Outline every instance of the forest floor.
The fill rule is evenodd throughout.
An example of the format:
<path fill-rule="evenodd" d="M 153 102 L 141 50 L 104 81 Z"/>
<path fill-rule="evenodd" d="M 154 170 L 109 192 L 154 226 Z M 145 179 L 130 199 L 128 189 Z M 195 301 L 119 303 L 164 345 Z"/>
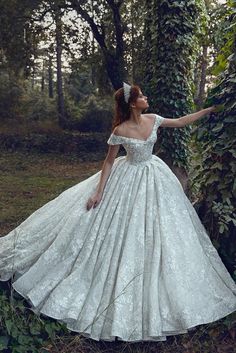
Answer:
<path fill-rule="evenodd" d="M 102 168 L 103 160 L 90 162 L 88 157 L 86 164 L 74 155 L 48 154 L 29 153 L 17 151 L 12 152 L 2 151 L 0 155 L 0 206 L 1 210 L 0 227 L 0 234 L 4 235 L 19 224 L 34 211 L 43 205 L 56 197 L 62 192 L 70 187 L 87 178 Z"/>
<path fill-rule="evenodd" d="M 80 160 L 75 156 L 48 154 L 44 154 L 17 152 L 9 152 L 3 151 L 0 156 L 0 206 L 1 210 L 0 225 L 0 234 L 3 236 L 16 227 L 33 212 L 40 207 L 57 196 L 66 189 L 87 178 L 102 168 L 103 160 L 95 162 L 89 162 L 89 157 L 86 163 Z M 235 325 L 231 328 L 232 322 L 235 318 L 234 313 L 227 317 L 212 323 L 197 326 L 194 330 L 188 333 L 174 336 L 169 336 L 165 342 L 141 342 L 133 343 L 118 341 L 113 342 L 95 341 L 73 332 L 66 332 L 62 335 L 57 335 L 47 341 L 41 346 L 45 347 L 37 351 L 43 353 L 49 352 L 54 353 L 74 353 L 101 352 L 112 353 L 116 352 L 147 353 L 157 352 L 164 353 L 232 353 L 236 352 L 235 345 L 236 329 Z M 4 350 L 4 352 L 11 352 L 11 350 Z"/>

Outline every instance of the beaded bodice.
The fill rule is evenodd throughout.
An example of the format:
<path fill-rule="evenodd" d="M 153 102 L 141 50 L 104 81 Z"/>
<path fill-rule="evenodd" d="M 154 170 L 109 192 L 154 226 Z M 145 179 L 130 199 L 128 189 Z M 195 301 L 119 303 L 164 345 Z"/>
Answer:
<path fill-rule="evenodd" d="M 112 133 L 107 141 L 107 143 L 111 145 L 122 144 L 127 152 L 126 159 L 132 164 L 138 164 L 147 161 L 152 158 L 153 147 L 157 139 L 157 135 L 156 133 L 158 128 L 162 122 L 165 118 L 159 115 L 155 114 L 155 119 L 152 130 L 148 138 L 145 140 L 117 135 Z"/>

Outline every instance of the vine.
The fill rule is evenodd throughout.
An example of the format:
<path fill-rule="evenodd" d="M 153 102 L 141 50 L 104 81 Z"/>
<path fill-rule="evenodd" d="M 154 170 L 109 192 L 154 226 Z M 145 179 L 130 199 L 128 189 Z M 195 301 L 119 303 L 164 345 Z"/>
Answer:
<path fill-rule="evenodd" d="M 197 171 L 193 183 L 201 179 L 201 184 L 199 190 L 201 197 L 199 204 L 199 213 L 213 240 L 230 272 L 236 279 L 236 266 L 235 262 L 236 254 L 236 246 L 235 242 L 236 228 L 236 182 L 235 178 L 236 172 L 236 165 L 235 161 L 236 153 L 236 133 L 235 129 L 236 107 L 236 103 L 235 99 L 236 95 L 236 1 L 228 1 L 228 10 L 226 14 L 225 21 L 227 25 L 224 34 L 225 43 L 220 52 L 212 71 L 219 73 L 221 67 L 223 71 L 219 75 L 217 81 L 216 86 L 210 90 L 206 104 L 211 105 L 216 104 L 221 105 L 225 108 L 217 113 L 212 113 L 196 131 L 195 135 L 196 141 L 199 145 L 199 153 L 201 156 L 197 167 Z M 228 63 L 222 67 L 222 60 Z"/>
<path fill-rule="evenodd" d="M 57 334 L 62 334 L 68 331 L 64 323 L 59 323 L 50 318 L 43 319 L 31 312 L 30 308 L 25 305 L 25 299 L 23 299 L 16 293 L 9 295 L 9 290 L 3 290 L 4 285 L 1 285 L 0 294 L 0 332 L 1 330 L 0 339 L 0 351 L 16 353 L 38 353 L 42 351 L 39 349 L 51 343 Z"/>
<path fill-rule="evenodd" d="M 144 49 L 146 55 L 145 59 L 146 67 L 146 76 L 145 86 L 147 94 L 150 94 L 150 108 L 165 117 L 179 117 L 188 114 L 193 111 L 194 107 L 193 97 L 194 93 L 194 70 L 197 54 L 199 50 L 199 36 L 203 35 L 206 28 L 206 22 L 207 16 L 204 2 L 200 0 L 196 1 L 191 1 L 153 0 L 146 3 L 147 15 L 145 30 L 145 34 L 149 39 Z M 171 160 L 172 164 L 188 169 L 190 153 L 189 144 L 191 133 L 191 127 L 188 125 L 181 129 L 162 129 L 160 132 L 159 142 L 166 158 Z"/>

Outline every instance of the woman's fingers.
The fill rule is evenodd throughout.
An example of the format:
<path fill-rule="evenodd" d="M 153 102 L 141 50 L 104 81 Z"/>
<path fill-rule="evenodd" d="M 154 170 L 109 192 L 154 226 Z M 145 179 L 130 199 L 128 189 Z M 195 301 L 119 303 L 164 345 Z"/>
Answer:
<path fill-rule="evenodd" d="M 89 210 L 92 206 L 93 208 L 97 207 L 97 206 L 99 202 L 96 198 L 96 196 L 94 201 L 92 198 L 90 198 L 88 199 L 87 206 L 87 210 Z"/>
<path fill-rule="evenodd" d="M 87 210 L 90 210 L 91 206 L 92 208 L 93 202 L 91 198 L 90 197 L 87 203 Z"/>

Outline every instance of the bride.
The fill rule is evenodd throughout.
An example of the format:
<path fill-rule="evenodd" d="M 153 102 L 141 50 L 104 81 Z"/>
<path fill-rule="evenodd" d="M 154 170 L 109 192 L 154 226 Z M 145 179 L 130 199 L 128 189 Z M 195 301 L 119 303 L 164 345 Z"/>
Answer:
<path fill-rule="evenodd" d="M 140 114 L 148 105 L 147 98 L 138 86 L 125 85 L 115 93 L 115 118 L 112 132 L 108 140 L 109 150 L 101 170 L 66 190 L 37 210 L 7 235 L 0 237 L 0 281 L 12 280 L 12 287 L 21 295 L 29 301 L 31 308 L 36 314 L 48 316 L 67 324 L 68 329 L 95 340 L 112 341 L 116 339 L 130 342 L 145 341 L 165 341 L 167 336 L 185 333 L 199 325 L 215 321 L 230 314 L 236 310 L 236 286 L 209 237 L 194 208 L 184 192 L 179 180 L 163 160 L 152 153 L 159 127 L 181 127 L 194 122 L 215 109 L 211 107 L 176 119 L 165 118 L 157 114 Z M 121 143 L 127 152 L 125 156 L 116 157 Z"/>
<path fill-rule="evenodd" d="M 123 83 L 123 87 L 116 91 L 115 95 L 116 109 L 115 122 L 118 126 L 113 129 L 113 134 L 120 136 L 124 135 L 124 136 L 129 138 L 136 137 L 141 140 L 146 140 L 152 130 L 153 120 L 153 114 L 143 114 L 141 113 L 149 107 L 147 96 L 143 95 L 142 91 L 139 86 L 133 86 L 132 90 L 130 85 Z M 119 151 L 119 144 L 117 145 L 110 145 L 109 150 L 103 165 L 101 177 L 96 193 L 88 199 L 87 206 L 87 210 L 98 205 L 101 200 L 104 187 L 115 159 Z M 216 110 L 216 106 L 212 106 L 179 118 L 172 119 L 168 118 L 163 118 L 160 125 L 162 127 L 180 128 L 190 124 Z"/>

